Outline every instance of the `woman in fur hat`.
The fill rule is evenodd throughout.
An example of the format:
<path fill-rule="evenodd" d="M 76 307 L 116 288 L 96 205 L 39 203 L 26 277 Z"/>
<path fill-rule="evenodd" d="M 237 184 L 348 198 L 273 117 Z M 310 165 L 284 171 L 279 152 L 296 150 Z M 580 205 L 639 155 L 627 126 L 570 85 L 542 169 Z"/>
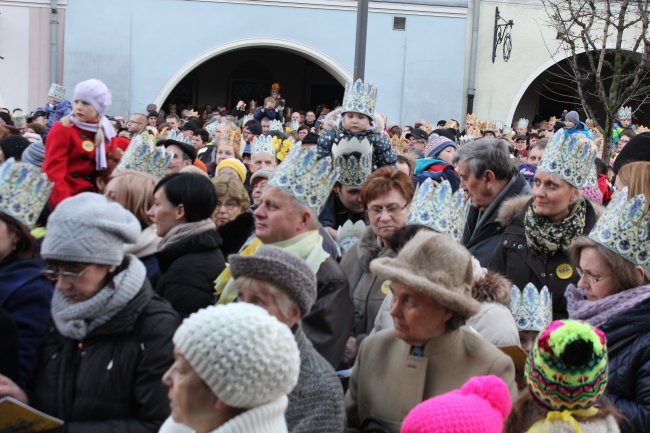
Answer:
<path fill-rule="evenodd" d="M 378 258 L 370 264 L 371 271 L 384 280 L 390 280 L 389 289 L 393 295 L 391 311 L 395 327 L 367 337 L 361 345 L 354 367 L 346 400 L 349 427 L 354 431 L 362 430 L 366 424 L 373 422 L 381 424 L 390 432 L 399 433 L 402 420 L 412 408 L 423 400 L 461 387 L 470 377 L 491 374 L 501 377 L 508 385 L 512 395 L 516 395 L 513 363 L 506 355 L 472 331 L 462 326 L 467 319 L 479 311 L 480 305 L 470 294 L 473 277 L 472 257 L 467 250 L 446 236 L 421 230 L 409 241 L 395 258 Z"/>

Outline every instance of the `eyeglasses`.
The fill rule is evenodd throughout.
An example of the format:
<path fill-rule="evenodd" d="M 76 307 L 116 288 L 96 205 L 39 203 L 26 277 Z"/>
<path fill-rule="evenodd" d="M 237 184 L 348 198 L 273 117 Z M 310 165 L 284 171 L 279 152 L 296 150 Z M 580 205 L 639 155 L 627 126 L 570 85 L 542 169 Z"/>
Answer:
<path fill-rule="evenodd" d="M 577 266 L 576 265 L 576 270 L 578 274 L 581 278 L 585 277 L 590 284 L 595 284 L 607 278 L 611 277 L 611 275 L 601 276 L 597 277 L 583 271 L 581 267 Z"/>
<path fill-rule="evenodd" d="M 69 280 L 74 280 L 82 277 L 85 272 L 89 269 L 90 265 L 85 267 L 85 268 L 78 272 L 62 271 L 55 269 L 56 268 L 47 267 L 43 269 L 42 273 L 48 280 L 53 281 L 57 281 L 60 277 Z"/>
<path fill-rule="evenodd" d="M 217 209 L 224 207 L 229 210 L 231 210 L 239 206 L 239 203 L 235 201 L 231 200 L 225 202 L 221 202 L 217 201 Z"/>
<path fill-rule="evenodd" d="M 393 217 L 397 215 L 407 207 L 407 204 L 402 206 L 398 205 L 393 205 L 386 207 L 382 207 L 376 206 L 368 209 L 368 214 L 372 217 L 376 218 L 381 216 L 385 211 L 389 216 Z"/>

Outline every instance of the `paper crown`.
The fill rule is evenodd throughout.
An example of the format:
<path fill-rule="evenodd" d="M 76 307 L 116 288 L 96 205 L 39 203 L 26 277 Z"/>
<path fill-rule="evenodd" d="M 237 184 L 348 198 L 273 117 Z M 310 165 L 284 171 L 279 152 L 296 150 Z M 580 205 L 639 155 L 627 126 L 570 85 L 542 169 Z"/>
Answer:
<path fill-rule="evenodd" d="M 242 116 L 241 122 L 242 127 L 244 125 L 251 120 L 254 120 L 254 115 L 252 114 L 248 114 L 243 117 Z"/>
<path fill-rule="evenodd" d="M 360 79 L 355 80 L 357 81 L 347 83 L 345 87 L 345 91 L 343 100 L 341 113 L 353 112 L 360 113 L 372 118 L 375 111 L 377 96 L 377 88 L 370 83 L 365 83 Z"/>
<path fill-rule="evenodd" d="M 116 168 L 117 171 L 133 170 L 150 174 L 158 179 L 164 176 L 172 160 L 173 155 L 167 153 L 163 147 L 156 146 L 153 140 L 153 137 L 148 134 L 138 134 L 130 143 Z"/>
<path fill-rule="evenodd" d="M 48 179 L 47 175 L 41 172 L 39 168 L 29 164 L 18 162 L 11 158 L 0 165 L 0 211 L 14 217 L 30 228 L 33 228 L 49 197 L 53 185 Z"/>
<path fill-rule="evenodd" d="M 403 153 L 403 148 L 405 141 L 404 139 L 397 134 L 394 134 L 390 139 L 391 144 L 395 152 L 399 154 Z"/>
<path fill-rule="evenodd" d="M 528 128 L 529 122 L 529 120 L 525 118 L 520 118 L 518 121 L 518 127 L 524 128 Z"/>
<path fill-rule="evenodd" d="M 282 189 L 307 206 L 318 216 L 339 176 L 339 170 L 334 164 L 331 157 L 318 158 L 316 147 L 303 148 L 296 144 L 278 168 L 267 184 Z"/>
<path fill-rule="evenodd" d="M 469 207 L 469 201 L 464 199 L 461 189 L 454 193 L 450 184 L 446 179 L 436 186 L 431 179 L 427 179 L 417 187 L 409 209 L 407 224 L 419 224 L 427 226 L 437 232 L 447 235 L 460 242 L 463 232 Z"/>
<path fill-rule="evenodd" d="M 343 225 L 339 227 L 337 231 L 336 242 L 343 255 L 362 238 L 366 231 L 367 227 L 362 219 L 353 224 L 351 220 L 347 220 Z"/>
<path fill-rule="evenodd" d="M 275 152 L 273 144 L 273 137 L 270 135 L 266 135 L 262 134 L 254 138 L 251 144 L 251 155 L 261 154 L 263 153 L 275 155 Z"/>
<path fill-rule="evenodd" d="M 291 127 L 289 127 L 291 131 L 297 131 L 300 125 L 298 121 L 291 121 L 290 126 Z"/>
<path fill-rule="evenodd" d="M 52 83 L 50 87 L 48 92 L 48 96 L 58 101 L 65 99 L 66 88 L 61 85 L 54 83 Z"/>
<path fill-rule="evenodd" d="M 275 131 L 284 132 L 284 129 L 281 121 L 277 120 L 274 120 L 269 123 L 269 130 L 271 131 Z"/>
<path fill-rule="evenodd" d="M 165 138 L 167 140 L 172 140 L 187 144 L 191 144 L 191 138 L 184 135 L 183 134 L 180 130 L 176 131 L 173 130 L 169 131 Z"/>
<path fill-rule="evenodd" d="M 213 123 L 206 124 L 204 127 L 204 128 L 208 133 L 210 137 L 213 137 L 215 135 L 216 131 L 220 124 L 220 122 L 211 122 Z"/>
<path fill-rule="evenodd" d="M 467 113 L 465 118 L 465 122 L 469 121 L 467 120 L 477 121 L 478 119 L 477 115 L 472 113 Z"/>
<path fill-rule="evenodd" d="M 617 112 L 617 118 L 620 120 L 631 120 L 632 118 L 632 111 L 631 107 L 627 106 L 629 107 L 622 106 Z"/>
<path fill-rule="evenodd" d="M 223 145 L 230 146 L 233 148 L 236 155 L 240 154 L 241 143 L 242 137 L 240 130 L 238 128 L 234 130 L 231 130 L 221 136 L 217 145 Z"/>
<path fill-rule="evenodd" d="M 616 193 L 589 234 L 589 238 L 638 265 L 644 268 L 646 272 L 650 272 L 650 212 L 647 207 L 645 196 L 641 194 L 629 199 L 627 197 L 629 191 L 625 188 Z"/>
<path fill-rule="evenodd" d="M 468 134 L 461 136 L 459 139 L 459 147 L 463 147 L 465 145 L 474 141 L 475 141 L 476 137 L 474 135 L 470 134 Z"/>
<path fill-rule="evenodd" d="M 366 138 L 359 140 L 356 136 L 349 139 L 343 138 L 332 146 L 331 153 L 336 165 L 340 171 L 339 182 L 344 185 L 360 187 L 372 172 L 372 161 L 373 147 Z"/>
<path fill-rule="evenodd" d="M 548 326 L 552 320 L 552 300 L 548 288 L 545 286 L 539 291 L 534 284 L 528 283 L 522 291 L 517 287 L 513 285 L 511 289 L 511 296 L 510 309 L 519 331 L 535 331 L 540 332 Z"/>
<path fill-rule="evenodd" d="M 579 189 L 597 187 L 597 176 L 595 163 L 594 161 L 597 155 L 597 148 L 591 145 L 590 141 L 582 134 L 572 134 L 565 138 L 563 130 L 559 130 L 554 136 L 552 141 L 547 147 L 543 158 L 536 171 L 546 172 L 556 176 Z"/>

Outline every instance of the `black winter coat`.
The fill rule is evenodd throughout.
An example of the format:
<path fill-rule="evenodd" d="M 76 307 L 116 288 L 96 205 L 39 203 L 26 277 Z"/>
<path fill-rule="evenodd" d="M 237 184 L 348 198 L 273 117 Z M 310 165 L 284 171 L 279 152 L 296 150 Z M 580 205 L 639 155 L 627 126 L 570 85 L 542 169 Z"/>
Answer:
<path fill-rule="evenodd" d="M 318 352 L 336 369 L 342 358 L 347 340 L 351 334 L 354 318 L 354 307 L 350 296 L 348 282 L 339 264 L 329 256 L 321 265 L 316 275 L 317 279 L 317 298 L 310 312 L 301 321 L 303 330 Z"/>
<path fill-rule="evenodd" d="M 214 282 L 225 267 L 225 260 L 220 248 L 222 243 L 221 238 L 216 230 L 211 230 L 190 237 L 168 246 L 157 254 L 161 272 L 161 276 L 155 290 L 164 298 L 168 300 L 183 319 L 199 309 L 215 304 L 214 293 Z"/>
<path fill-rule="evenodd" d="M 533 283 L 538 289 L 547 286 L 552 297 L 553 315 L 554 320 L 568 318 L 567 305 L 564 293 L 568 284 L 577 284 L 579 277 L 571 262 L 568 253 L 559 252 L 545 260 L 535 255 L 529 250 L 526 239 L 524 223 L 525 215 L 532 203 L 533 198 L 516 198 L 504 203 L 499 214 L 498 221 L 505 226 L 501 243 L 497 248 L 490 264 L 489 268 L 504 275 L 515 285 L 523 290 L 526 284 Z M 596 223 L 598 217 L 590 201 L 586 200 L 586 207 L 585 226 L 582 234 L 588 234 Z M 562 264 L 564 268 L 571 270 L 565 275 L 569 278 L 560 278 L 557 271 Z"/>
<path fill-rule="evenodd" d="M 530 189 L 528 184 L 521 174 L 517 173 L 516 175 L 505 188 L 502 192 L 502 196 L 497 198 L 493 204 L 486 209 L 483 215 L 479 215 L 479 209 L 473 206 L 470 207 L 466 224 L 461 242 L 480 263 L 482 267 L 487 267 L 491 260 L 495 250 L 500 243 L 503 233 L 503 225 L 497 219 L 498 212 L 502 204 L 509 199 L 513 197 L 530 193 Z M 479 218 L 483 218 L 480 222 Z"/>
<path fill-rule="evenodd" d="M 255 231 L 255 222 L 252 212 L 246 211 L 241 214 L 231 221 L 218 228 L 218 232 L 222 240 L 220 248 L 225 259 L 227 259 L 230 254 L 237 254 L 245 243 Z"/>
<path fill-rule="evenodd" d="M 166 301 L 154 294 L 146 279 L 144 285 L 135 297 L 110 321 L 94 330 L 82 341 L 72 340 L 60 334 L 52 324 L 49 329 L 39 351 L 39 359 L 32 383 L 29 404 L 44 412 L 62 419 L 67 423 L 57 431 L 73 433 L 90 432 L 96 433 L 156 432 L 170 412 L 166 388 L 162 382 L 162 376 L 173 362 L 173 350 L 172 337 L 181 320 Z"/>
<path fill-rule="evenodd" d="M 611 400 L 627 419 L 630 423 L 620 422 L 621 433 L 645 433 L 650 431 L 650 299 L 630 309 L 618 314 L 609 319 L 602 328 L 606 335 L 609 352 L 609 380 L 606 391 Z"/>

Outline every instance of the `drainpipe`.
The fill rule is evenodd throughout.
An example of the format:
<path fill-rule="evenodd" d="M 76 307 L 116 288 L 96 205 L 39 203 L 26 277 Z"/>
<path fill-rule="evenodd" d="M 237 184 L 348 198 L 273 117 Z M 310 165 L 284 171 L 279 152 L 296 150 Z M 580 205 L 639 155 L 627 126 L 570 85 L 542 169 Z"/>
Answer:
<path fill-rule="evenodd" d="M 475 90 L 476 67 L 477 50 L 479 25 L 480 7 L 480 0 L 474 0 L 473 3 L 472 36 L 471 43 L 470 66 L 468 87 L 467 94 L 467 113 L 473 113 L 473 105 L 476 88 Z"/>
<path fill-rule="evenodd" d="M 53 83 L 58 83 L 58 23 L 59 25 L 58 16 L 58 0 L 51 0 L 51 9 L 50 32 L 50 81 Z"/>

